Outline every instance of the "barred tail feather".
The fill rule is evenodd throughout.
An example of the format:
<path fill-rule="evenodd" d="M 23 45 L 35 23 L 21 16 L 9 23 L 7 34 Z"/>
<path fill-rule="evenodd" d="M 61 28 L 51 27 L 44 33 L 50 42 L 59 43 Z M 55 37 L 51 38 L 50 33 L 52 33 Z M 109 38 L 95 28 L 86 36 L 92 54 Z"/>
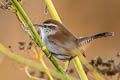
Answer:
<path fill-rule="evenodd" d="M 84 37 L 78 38 L 78 43 L 80 47 L 82 47 L 87 44 L 91 42 L 96 39 L 104 37 L 114 36 L 114 32 L 105 32 L 97 34 L 87 37 Z"/>

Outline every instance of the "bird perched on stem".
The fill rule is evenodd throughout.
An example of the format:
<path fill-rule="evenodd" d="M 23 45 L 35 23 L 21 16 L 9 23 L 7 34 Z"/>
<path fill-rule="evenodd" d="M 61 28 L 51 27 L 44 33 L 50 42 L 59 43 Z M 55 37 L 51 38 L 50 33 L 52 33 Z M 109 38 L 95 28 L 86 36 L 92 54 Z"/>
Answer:
<path fill-rule="evenodd" d="M 53 19 L 49 19 L 45 21 L 41 24 L 34 24 L 34 26 L 38 26 L 40 29 L 43 43 L 44 43 L 50 53 L 58 59 L 64 61 L 69 61 L 74 58 L 74 57 L 78 55 L 77 51 L 78 52 L 79 51 L 84 52 L 83 47 L 84 47 L 89 43 L 95 40 L 96 39 L 106 37 L 112 36 L 115 34 L 112 32 L 106 32 L 100 33 L 86 37 L 82 37 L 78 38 L 76 37 L 67 29 L 66 28 L 63 24 Z"/>

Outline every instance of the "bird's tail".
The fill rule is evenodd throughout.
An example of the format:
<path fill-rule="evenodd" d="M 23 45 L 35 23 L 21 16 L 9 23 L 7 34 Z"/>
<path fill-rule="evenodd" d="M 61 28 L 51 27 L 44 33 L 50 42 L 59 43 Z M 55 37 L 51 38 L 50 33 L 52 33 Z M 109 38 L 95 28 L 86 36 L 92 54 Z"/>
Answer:
<path fill-rule="evenodd" d="M 78 38 L 78 44 L 82 47 L 87 44 L 91 42 L 96 39 L 104 37 L 114 36 L 114 32 L 102 32 L 104 33 L 99 33 L 91 36 Z"/>
<path fill-rule="evenodd" d="M 114 36 L 114 32 L 104 32 L 102 33 L 97 34 L 90 36 L 90 37 L 94 39 L 105 37 L 112 36 Z"/>

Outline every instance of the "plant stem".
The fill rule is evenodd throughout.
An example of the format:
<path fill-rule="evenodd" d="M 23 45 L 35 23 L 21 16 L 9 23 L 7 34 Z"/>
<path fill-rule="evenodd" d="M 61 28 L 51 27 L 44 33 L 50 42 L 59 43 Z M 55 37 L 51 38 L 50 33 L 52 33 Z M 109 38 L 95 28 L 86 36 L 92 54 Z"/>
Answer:
<path fill-rule="evenodd" d="M 45 0 L 45 2 L 49 10 L 51 15 L 53 18 L 54 19 L 62 23 L 62 22 L 54 6 L 51 0 Z"/>
<path fill-rule="evenodd" d="M 86 76 L 83 68 L 81 62 L 80 62 L 78 57 L 77 56 L 74 60 L 73 58 L 73 61 L 77 70 L 77 71 L 80 76 L 81 80 L 88 80 L 87 76 Z M 79 67 L 80 66 L 82 67 Z"/>
<path fill-rule="evenodd" d="M 47 74 L 50 80 L 54 80 L 51 74 L 49 73 L 48 68 L 45 63 L 42 57 L 42 55 L 43 54 L 39 53 L 39 50 L 38 52 L 36 45 L 35 47 L 34 45 L 33 50 L 35 53 L 36 54 L 37 54 L 38 59 L 41 63 L 45 69 L 46 70 L 46 74 Z"/>

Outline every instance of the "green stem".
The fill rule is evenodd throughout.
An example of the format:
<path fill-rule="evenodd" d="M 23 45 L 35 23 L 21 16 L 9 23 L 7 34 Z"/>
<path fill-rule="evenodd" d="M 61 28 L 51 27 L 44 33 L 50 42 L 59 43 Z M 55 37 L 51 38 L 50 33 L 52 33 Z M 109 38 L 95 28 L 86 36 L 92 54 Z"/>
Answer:
<path fill-rule="evenodd" d="M 17 1 L 18 0 L 11 0 L 15 6 L 18 11 L 21 15 L 26 23 L 28 24 L 28 26 L 32 33 L 32 35 L 34 39 L 38 45 L 39 46 L 42 48 L 45 47 L 45 46 L 40 39 L 40 37 L 33 26 L 33 25 L 27 15 L 24 11 L 20 5 Z M 49 58 L 50 60 L 56 68 L 56 69 L 65 75 L 65 73 L 62 68 L 61 68 L 57 62 L 54 58 L 55 57 L 51 57 Z M 43 51 L 47 57 L 48 56 L 50 55 L 50 54 L 48 50 L 46 49 L 44 49 Z"/>
<path fill-rule="evenodd" d="M 53 18 L 54 19 L 60 21 L 58 22 L 62 22 L 60 19 L 59 15 L 58 15 L 56 10 L 51 0 L 45 0 L 47 6 L 49 10 L 51 15 Z"/>
<path fill-rule="evenodd" d="M 88 80 L 83 68 L 81 62 L 80 62 L 78 57 L 76 57 L 73 61 L 75 65 L 75 66 L 77 69 L 78 73 L 80 76 L 81 80 Z M 79 67 L 80 66 L 82 67 Z"/>

